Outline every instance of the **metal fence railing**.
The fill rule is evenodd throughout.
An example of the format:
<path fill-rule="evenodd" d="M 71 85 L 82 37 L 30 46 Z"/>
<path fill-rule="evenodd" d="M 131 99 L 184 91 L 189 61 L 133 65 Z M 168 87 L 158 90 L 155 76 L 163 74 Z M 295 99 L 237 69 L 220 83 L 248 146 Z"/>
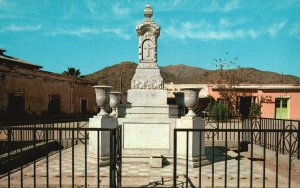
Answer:
<path fill-rule="evenodd" d="M 297 171 L 299 171 L 298 166 L 294 164 L 295 160 L 293 156 L 294 152 L 293 147 L 299 147 L 299 137 L 295 140 L 292 135 L 299 135 L 299 130 L 289 128 L 287 129 L 267 129 L 263 128 L 257 129 L 252 128 L 234 129 L 174 129 L 174 141 L 173 187 L 177 187 L 181 181 L 187 187 L 216 187 L 281 187 L 297 187 L 300 185 L 298 181 Z M 191 156 L 195 151 L 195 147 L 188 146 L 191 144 L 190 139 L 195 139 L 195 135 L 198 135 L 199 139 L 204 135 L 212 141 L 210 146 L 205 145 L 205 151 L 200 144 L 198 150 L 200 154 L 196 156 Z M 177 147 L 180 142 L 185 142 L 185 161 L 180 164 L 184 163 L 185 168 L 184 172 L 178 172 L 178 159 L 183 156 L 178 155 Z M 238 147 L 232 150 L 228 144 L 230 134 L 236 135 L 236 139 Z M 242 141 L 247 135 L 248 147 L 248 151 L 240 151 Z M 219 139 L 217 135 L 223 135 L 224 145 L 221 147 L 214 144 Z M 281 149 L 282 139 L 288 140 L 285 144 L 285 153 L 281 154 Z M 270 143 L 275 151 L 270 153 L 267 147 Z M 272 143 L 267 140 L 275 135 L 276 137 Z M 198 166 L 191 165 L 194 161 L 198 161 Z M 185 179 L 178 179 L 181 174 Z M 181 139 L 183 133 L 186 140 Z M 260 151 L 256 146 L 261 146 Z"/>
<path fill-rule="evenodd" d="M 300 121 L 294 120 L 284 120 L 261 118 L 243 119 L 239 117 L 232 117 L 223 119 L 211 117 L 205 117 L 205 129 L 174 129 L 172 147 L 174 151 L 173 162 L 173 184 L 174 188 L 180 180 L 188 187 L 217 187 L 298 187 L 300 176 L 294 173 L 299 172 L 300 148 Z M 122 179 L 122 126 L 114 129 L 88 128 L 88 117 L 73 118 L 52 120 L 34 120 L 19 122 L 0 122 L 0 187 L 21 187 L 82 186 L 101 187 L 102 185 L 112 187 L 121 187 Z M 100 144 L 103 142 L 109 143 L 109 155 L 101 156 Z M 89 146 L 92 142 L 90 137 L 94 137 L 96 151 L 96 155 L 90 155 Z M 197 139 L 203 140 L 203 136 L 205 141 L 196 148 L 193 142 Z M 185 168 L 184 172 L 178 170 L 178 163 Z M 198 149 L 197 156 L 191 155 Z M 104 135 L 109 135 L 104 142 Z M 185 156 L 181 155 L 184 150 Z M 177 145 L 181 144 L 180 149 Z M 180 179 L 181 175 L 185 178 Z"/>
<path fill-rule="evenodd" d="M 291 151 L 293 157 L 297 157 L 297 159 L 300 159 L 300 147 L 299 143 L 300 131 L 300 121 L 298 120 L 270 119 L 272 118 L 253 118 L 243 119 L 240 117 L 232 117 L 222 121 L 217 118 L 207 116 L 205 120 L 205 128 L 208 129 L 236 130 L 250 129 L 257 130 L 254 135 L 255 140 L 257 145 L 264 146 L 268 149 L 274 151 L 278 149 L 280 154 L 287 154 Z M 226 136 L 227 142 L 236 142 L 235 146 L 239 142 L 238 137 L 238 132 L 214 132 L 215 135 L 212 135 L 212 132 L 207 131 L 205 134 L 205 141 L 211 141 L 214 136 L 215 142 L 220 141 L 224 141 Z M 251 134 L 246 132 L 242 134 L 241 144 L 245 144 L 250 143 Z M 266 139 L 264 138 L 264 134 L 260 133 L 259 130 L 277 130 L 282 133 L 278 134 L 273 132 L 270 132 L 265 135 Z M 285 132 L 285 130 L 294 130 L 290 134 Z M 263 143 L 265 139 L 266 144 Z M 291 147 L 287 147 L 290 145 L 291 143 Z M 291 141 L 288 139 L 291 138 Z"/>
<path fill-rule="evenodd" d="M 85 186 L 99 187 L 103 184 L 112 187 L 121 187 L 121 171 L 122 161 L 121 155 L 122 131 L 121 127 L 112 129 L 104 128 L 88 128 L 84 122 L 63 122 L 44 123 L 40 123 L 20 126 L 0 127 L 0 132 L 1 138 L 0 143 L 0 160 L 1 164 L 0 173 L 0 187 L 34 187 L 47 186 L 45 187 L 57 186 L 61 187 L 68 186 Z M 100 150 L 101 135 L 105 133 L 109 135 L 109 141 L 108 142 L 109 152 L 108 156 L 100 157 L 101 148 Z M 90 158 L 88 149 L 89 145 L 89 136 L 91 132 L 95 133 L 97 142 L 97 154 Z M 102 160 L 106 157 L 106 161 Z"/>

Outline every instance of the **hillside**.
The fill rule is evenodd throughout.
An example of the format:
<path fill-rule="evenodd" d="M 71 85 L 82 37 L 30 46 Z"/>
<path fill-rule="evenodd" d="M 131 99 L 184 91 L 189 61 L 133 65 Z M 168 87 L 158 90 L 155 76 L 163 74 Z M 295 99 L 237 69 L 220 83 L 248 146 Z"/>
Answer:
<path fill-rule="evenodd" d="M 200 68 L 183 65 L 172 65 L 170 66 L 161 67 L 161 73 L 165 83 L 172 82 L 179 84 L 189 83 L 191 84 L 202 83 L 204 84 L 209 83 L 217 77 L 218 71 L 216 70 L 208 70 Z M 86 78 L 98 81 L 98 84 L 109 85 L 113 86 L 113 90 L 120 90 L 121 77 L 122 79 L 122 91 L 126 92 L 130 87 L 131 80 L 135 72 L 137 64 L 132 62 L 124 62 L 105 68 L 92 74 L 86 75 Z M 229 73 L 235 71 L 238 79 L 240 83 L 250 84 L 300 84 L 300 78 L 295 76 L 287 75 L 283 75 L 272 72 L 266 71 L 262 71 L 252 68 L 240 68 L 233 70 L 228 70 Z"/>

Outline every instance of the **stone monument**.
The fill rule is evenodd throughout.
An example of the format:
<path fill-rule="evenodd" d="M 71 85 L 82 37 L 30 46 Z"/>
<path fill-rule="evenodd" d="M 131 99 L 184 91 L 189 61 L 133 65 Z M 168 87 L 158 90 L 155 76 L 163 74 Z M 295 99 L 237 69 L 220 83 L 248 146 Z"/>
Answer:
<path fill-rule="evenodd" d="M 135 74 L 131 82 L 131 88 L 128 92 L 128 106 L 126 110 L 126 118 L 118 118 L 118 123 L 123 126 L 123 136 L 124 140 L 123 145 L 123 155 L 146 157 L 150 155 L 162 155 L 171 157 L 173 154 L 173 132 L 175 128 L 204 128 L 204 123 L 201 118 L 193 116 L 192 111 L 190 112 L 191 116 L 187 117 L 178 118 L 178 105 L 167 105 L 167 91 L 164 87 L 163 79 L 161 76 L 159 67 L 157 63 L 157 42 L 160 32 L 160 27 L 152 20 L 153 12 L 150 5 L 146 5 L 144 12 L 144 19 L 136 28 L 137 35 L 139 39 L 138 49 L 139 61 Z M 195 140 L 190 142 L 191 150 L 190 156 L 195 156 L 199 155 L 200 139 L 197 140 L 195 136 L 200 136 L 195 133 L 189 137 Z M 178 139 L 183 141 L 178 142 L 178 154 L 184 156 L 185 150 L 180 148 L 185 148 L 186 140 L 184 135 L 179 134 Z M 195 94 L 197 95 L 201 88 L 197 88 Z M 191 90 L 186 90 L 185 93 Z"/>
<path fill-rule="evenodd" d="M 126 111 L 126 116 L 123 118 L 117 117 L 114 112 L 114 116 L 96 116 L 90 119 L 90 127 L 109 127 L 113 128 L 118 125 L 122 125 L 122 136 L 123 140 L 122 151 L 123 158 L 136 160 L 137 158 L 152 159 L 157 158 L 157 156 L 163 156 L 170 159 L 173 157 L 174 145 L 173 141 L 175 128 L 196 129 L 204 129 L 204 122 L 200 117 L 196 117 L 193 111 L 193 107 L 197 102 L 198 98 L 198 94 L 201 88 L 185 88 L 183 91 L 185 105 L 189 108 L 189 113 L 179 118 L 178 105 L 167 105 L 167 91 L 164 87 L 163 79 L 161 76 L 159 67 L 157 63 L 157 42 L 160 32 L 160 28 L 152 19 L 153 13 L 150 5 L 146 5 L 144 12 L 144 19 L 141 23 L 137 25 L 136 29 L 139 40 L 138 49 L 139 64 L 136 69 L 135 74 L 131 82 L 131 87 L 128 91 Z M 200 137 L 200 133 L 190 133 L 189 138 L 189 160 L 195 157 L 199 157 L 200 147 L 204 155 L 204 136 Z M 177 149 L 178 157 L 182 158 L 186 158 L 186 153 L 187 137 L 186 133 L 179 133 L 177 139 Z M 100 148 L 108 148 L 108 142 L 102 139 L 107 139 L 102 134 Z M 94 139 L 90 145 L 90 153 L 94 153 L 93 148 Z M 101 149 L 101 156 L 107 155 L 106 149 Z"/>
<path fill-rule="evenodd" d="M 152 19 L 153 12 L 149 4 L 145 6 L 144 13 L 145 18 L 136 28 L 137 33 L 139 40 L 138 48 L 139 56 L 139 63 L 136 69 L 135 75 L 132 79 L 131 84 L 131 88 L 128 92 L 128 99 L 129 107 L 126 112 L 128 117 L 153 117 L 154 114 L 156 118 L 159 117 L 169 117 L 169 107 L 167 104 L 167 92 L 164 88 L 163 82 L 163 78 L 161 77 L 160 70 L 157 64 L 157 39 L 160 33 L 160 28 Z"/>

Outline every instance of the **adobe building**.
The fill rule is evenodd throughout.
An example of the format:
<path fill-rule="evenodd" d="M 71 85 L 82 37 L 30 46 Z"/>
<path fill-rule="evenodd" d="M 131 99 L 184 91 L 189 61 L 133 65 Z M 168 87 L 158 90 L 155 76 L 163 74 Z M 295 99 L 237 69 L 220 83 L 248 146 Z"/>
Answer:
<path fill-rule="evenodd" d="M 265 84 L 259 85 L 251 84 L 249 85 L 240 85 L 232 88 L 237 94 L 236 107 L 240 115 L 245 116 L 245 117 L 249 116 L 251 104 L 253 103 L 257 103 L 261 105 L 261 117 L 266 118 L 285 119 L 300 120 L 300 113 L 299 109 L 300 105 L 300 85 L 276 84 Z M 198 86 L 203 88 L 199 94 L 199 103 L 197 107 L 199 109 L 197 114 L 201 114 L 201 111 L 206 108 L 208 103 L 210 102 L 208 96 L 213 97 L 217 102 L 221 97 L 219 92 L 220 90 L 217 85 L 195 84 L 177 84 L 169 83 L 164 85 L 168 92 L 168 99 L 170 103 L 174 103 L 175 97 L 173 93 L 180 92 L 181 88 L 188 86 Z"/>
<path fill-rule="evenodd" d="M 95 99 L 95 94 L 92 86 L 97 84 L 95 82 L 82 78 L 77 78 L 60 74 L 53 73 L 41 70 L 42 66 L 32 64 L 20 59 L 15 58 L 4 54 L 5 50 L 0 48 L 0 118 L 6 118 L 13 117 L 13 119 L 20 117 L 27 116 L 76 114 L 95 114 L 97 109 Z"/>
<path fill-rule="evenodd" d="M 276 84 L 266 84 L 258 85 L 252 84 L 250 85 L 241 85 L 231 88 L 238 92 L 237 102 L 237 106 L 239 113 L 245 116 L 249 115 L 250 111 L 250 107 L 252 103 L 257 103 L 261 105 L 261 117 L 266 118 L 285 119 L 300 120 L 300 113 L 299 109 L 300 105 L 300 85 Z M 208 93 L 216 99 L 220 98 L 219 90 L 217 86 L 210 84 Z"/>

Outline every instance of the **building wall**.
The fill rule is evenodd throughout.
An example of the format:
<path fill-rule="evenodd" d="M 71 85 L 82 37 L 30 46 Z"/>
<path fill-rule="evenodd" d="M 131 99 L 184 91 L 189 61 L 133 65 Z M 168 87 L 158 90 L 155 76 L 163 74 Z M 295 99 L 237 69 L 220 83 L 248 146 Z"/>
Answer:
<path fill-rule="evenodd" d="M 290 119 L 300 120 L 300 91 L 296 92 L 289 92 L 288 95 L 290 95 Z"/>
<path fill-rule="evenodd" d="M 271 100 L 267 100 L 264 102 L 262 102 L 262 117 L 271 118 L 275 118 L 276 116 L 275 110 L 276 112 L 275 103 L 275 99 L 278 98 L 289 98 L 289 119 L 298 120 L 300 120 L 300 91 L 277 91 L 273 90 L 275 91 L 264 91 L 262 94 L 262 95 L 265 99 L 267 97 L 268 99 L 270 98 Z"/>
<path fill-rule="evenodd" d="M 275 101 L 276 98 L 289 98 L 289 115 L 288 119 L 299 120 L 300 120 L 300 86 L 282 85 L 282 87 L 287 87 L 287 89 L 260 89 L 264 87 L 264 85 L 258 85 L 257 84 L 256 89 L 247 90 L 243 89 L 240 90 L 240 95 L 242 96 L 246 94 L 248 96 L 253 96 L 257 97 L 257 102 L 260 102 L 262 106 L 261 108 L 262 112 L 262 117 L 267 118 L 276 118 L 276 114 Z M 208 85 L 208 94 L 216 99 L 220 98 L 221 97 L 218 91 L 213 89 L 215 87 L 212 85 Z M 278 85 L 274 85 L 274 88 L 278 87 Z M 269 85 L 268 85 L 267 87 L 273 87 Z"/>
<path fill-rule="evenodd" d="M 165 83 L 164 86 L 164 90 L 165 88 L 168 92 L 168 98 L 173 98 L 176 96 L 172 93 L 175 92 L 179 92 L 183 89 L 181 88 L 201 88 L 200 92 L 199 93 L 199 98 L 203 98 L 207 97 L 208 93 L 208 89 L 209 89 L 207 85 L 205 84 L 175 84 L 172 82 L 170 83 Z"/>
<path fill-rule="evenodd" d="M 215 99 L 216 100 L 219 98 L 221 98 L 221 96 L 219 92 L 214 90 L 213 91 L 214 85 L 208 85 L 208 95 L 209 95 Z"/>
<path fill-rule="evenodd" d="M 9 68 L 0 64 L 0 112 L 0 116 L 6 116 L 9 102 L 9 95 L 12 94 L 23 96 L 25 100 L 25 113 L 28 115 L 38 115 L 47 114 L 48 108 L 48 104 L 52 96 L 55 95 L 60 96 L 61 105 L 60 106 L 61 114 L 80 114 L 80 98 L 87 99 L 88 103 L 88 112 L 95 113 L 96 109 L 95 94 L 92 86 L 96 84 L 88 80 L 75 78 L 61 75 L 38 70 L 32 70 L 17 68 Z"/>

